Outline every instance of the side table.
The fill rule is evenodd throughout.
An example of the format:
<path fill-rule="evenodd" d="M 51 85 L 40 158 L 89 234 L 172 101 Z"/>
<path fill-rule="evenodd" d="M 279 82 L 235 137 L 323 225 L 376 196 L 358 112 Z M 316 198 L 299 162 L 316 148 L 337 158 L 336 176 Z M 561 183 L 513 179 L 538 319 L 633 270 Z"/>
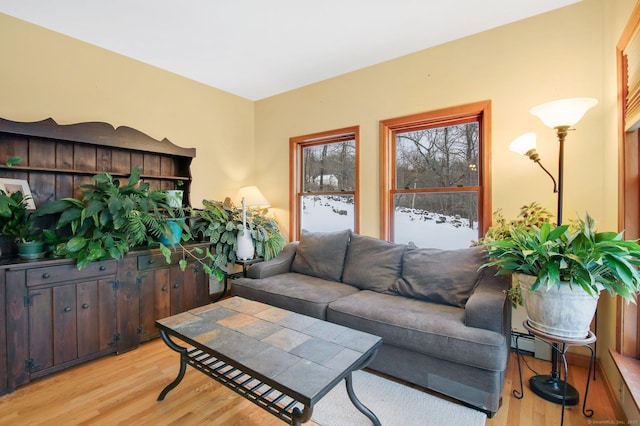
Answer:
<path fill-rule="evenodd" d="M 564 381 L 560 380 L 560 383 L 567 383 L 568 369 L 566 358 L 566 353 L 571 346 L 584 346 L 590 349 L 590 360 L 585 391 L 583 401 L 582 413 L 586 417 L 590 417 L 594 414 L 592 409 L 586 409 L 586 404 L 590 382 L 592 369 L 595 370 L 595 353 L 594 348 L 590 345 L 596 342 L 596 336 L 592 331 L 583 339 L 575 339 L 565 338 L 545 333 L 530 326 L 528 320 L 524 320 L 523 325 L 530 334 L 540 339 L 551 346 L 552 350 L 556 350 L 561 357 L 564 369 Z M 524 395 L 521 364 L 521 356 L 518 344 L 519 335 L 515 339 L 520 385 L 520 390 L 514 389 L 511 393 L 518 399 L 522 399 Z M 563 425 L 566 402 L 566 386 L 562 386 L 563 395 L 562 406 L 561 425 Z"/>
<path fill-rule="evenodd" d="M 247 269 L 252 265 L 264 261 L 264 258 L 260 257 L 254 259 L 242 260 L 236 260 L 235 265 L 239 265 L 242 267 L 242 271 L 223 272 L 224 276 L 223 284 L 223 288 L 219 296 L 212 300 L 213 303 L 220 301 L 224 297 L 228 290 L 229 279 L 230 280 L 236 279 L 242 277 L 246 277 Z"/>

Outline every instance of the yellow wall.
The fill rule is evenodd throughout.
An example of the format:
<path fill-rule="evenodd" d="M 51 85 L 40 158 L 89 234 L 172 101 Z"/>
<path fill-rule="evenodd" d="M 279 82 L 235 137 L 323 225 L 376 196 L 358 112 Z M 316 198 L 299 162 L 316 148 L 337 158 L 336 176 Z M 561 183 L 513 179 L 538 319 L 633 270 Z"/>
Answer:
<path fill-rule="evenodd" d="M 493 102 L 492 165 L 493 210 L 500 208 L 511 218 L 522 204 L 537 200 L 555 212 L 557 198 L 552 192 L 552 183 L 541 170 L 528 159 L 509 152 L 508 146 L 514 138 L 530 130 L 538 133 L 538 148 L 543 164 L 557 176 L 558 144 L 554 132 L 529 113 L 530 107 L 556 99 L 581 96 L 598 98 L 599 104 L 588 112 L 569 135 L 565 147 L 564 221 L 588 212 L 598 220 L 600 229 L 617 229 L 617 131 L 615 47 L 636 0 L 583 0 L 581 3 L 449 43 L 256 102 L 256 171 L 256 175 L 273 206 L 281 208 L 279 220 L 287 227 L 288 185 L 288 137 L 357 125 L 361 125 L 361 233 L 379 237 L 379 120 L 489 99 Z M 622 397 L 620 378 L 607 352 L 615 343 L 615 301 L 604 294 L 598 312 L 598 354 L 612 386 Z M 628 413 L 634 419 L 637 413 Z"/>
<path fill-rule="evenodd" d="M 203 198 L 219 199 L 233 195 L 240 185 L 258 183 L 285 231 L 288 226 L 288 139 L 295 136 L 356 125 L 361 126 L 361 233 L 378 237 L 379 227 L 379 141 L 378 128 L 379 120 L 489 99 L 493 107 L 492 139 L 493 209 L 502 208 L 507 216 L 515 215 L 520 205 L 536 200 L 553 210 L 556 206 L 551 181 L 531 161 L 508 151 L 510 141 L 526 131 L 538 132 L 538 150 L 545 165 L 554 172 L 557 162 L 557 142 L 554 133 L 528 112 L 531 107 L 550 100 L 578 96 L 596 97 L 599 101 L 567 138 L 565 177 L 565 219 L 589 211 L 599 222 L 601 229 L 617 227 L 617 155 L 615 46 L 636 0 L 584 0 L 578 4 L 288 92 L 255 103 L 1 14 L 0 24 L 0 117 L 18 121 L 33 121 L 51 117 L 61 124 L 95 120 L 134 127 L 156 138 L 166 137 L 178 145 L 198 148 L 192 169 L 194 178 L 192 198 L 196 203 Z M 615 304 L 605 295 L 600 302 L 598 327 L 599 357 L 615 390 L 621 389 L 619 377 L 606 351 L 614 346 Z"/>
<path fill-rule="evenodd" d="M 256 102 L 256 157 L 262 160 L 256 164 L 256 175 L 273 194 L 265 194 L 273 205 L 287 207 L 288 165 L 288 137 L 357 125 L 361 125 L 361 233 L 379 237 L 379 120 L 489 99 L 492 103 L 493 119 L 492 150 L 493 208 L 501 207 L 509 217 L 523 204 L 536 199 L 555 211 L 555 200 L 550 179 L 529 160 L 508 151 L 508 145 L 514 138 L 527 131 L 537 131 L 539 150 L 543 163 L 552 170 L 557 169 L 557 140 L 554 133 L 528 112 L 531 107 L 554 99 L 579 96 L 595 97 L 601 101 L 579 124 L 566 143 L 565 192 L 565 216 L 569 218 L 588 209 L 595 218 L 614 224 L 603 207 L 602 116 L 602 0 L 588 0 L 575 5 L 390 61 Z"/>
<path fill-rule="evenodd" d="M 36 121 L 50 117 L 60 124 L 67 124 L 88 121 L 105 121 L 115 126 L 126 125 L 137 129 L 157 139 L 167 138 L 177 145 L 198 148 L 192 168 L 193 178 L 192 199 L 197 206 L 203 198 L 220 199 L 235 193 L 240 186 L 254 182 L 254 103 L 242 98 L 76 40 L 0 13 L 0 117 L 16 121 Z"/>

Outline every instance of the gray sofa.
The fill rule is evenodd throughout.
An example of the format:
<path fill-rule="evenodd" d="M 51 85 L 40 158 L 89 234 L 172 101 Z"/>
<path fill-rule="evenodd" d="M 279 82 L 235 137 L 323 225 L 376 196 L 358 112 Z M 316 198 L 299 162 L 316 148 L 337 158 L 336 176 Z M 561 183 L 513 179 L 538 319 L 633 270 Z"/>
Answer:
<path fill-rule="evenodd" d="M 510 344 L 511 306 L 505 294 L 510 285 L 509 277 L 497 275 L 490 269 L 477 270 L 485 260 L 481 248 L 453 250 L 423 249 L 411 245 L 396 244 L 352 233 L 348 231 L 321 233 L 303 232 L 299 242 L 289 243 L 277 258 L 251 266 L 246 277 L 233 280 L 231 293 L 237 295 L 381 336 L 384 343 L 369 368 L 441 393 L 483 411 L 492 416 L 500 406 Z"/>

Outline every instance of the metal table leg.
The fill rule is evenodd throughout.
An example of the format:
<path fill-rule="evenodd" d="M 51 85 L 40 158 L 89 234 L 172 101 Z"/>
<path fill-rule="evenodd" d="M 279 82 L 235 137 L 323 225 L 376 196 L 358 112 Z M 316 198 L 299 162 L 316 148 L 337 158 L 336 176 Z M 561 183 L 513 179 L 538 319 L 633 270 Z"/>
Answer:
<path fill-rule="evenodd" d="M 187 352 L 187 348 L 182 347 L 173 342 L 164 330 L 161 329 L 160 332 L 161 337 L 166 344 L 173 350 L 180 354 L 180 365 L 179 372 L 176 378 L 162 390 L 157 399 L 157 401 L 163 401 L 167 394 L 181 382 L 184 377 L 186 370 L 186 363 L 183 357 Z"/>

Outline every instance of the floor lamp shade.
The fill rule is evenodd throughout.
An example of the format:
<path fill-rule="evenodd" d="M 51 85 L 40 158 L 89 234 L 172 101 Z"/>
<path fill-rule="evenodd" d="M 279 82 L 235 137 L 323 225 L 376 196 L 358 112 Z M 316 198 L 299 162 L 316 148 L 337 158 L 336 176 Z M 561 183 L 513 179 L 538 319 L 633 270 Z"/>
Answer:
<path fill-rule="evenodd" d="M 592 98 L 571 98 L 548 102 L 537 106 L 531 109 L 530 112 L 541 119 L 546 126 L 553 128 L 566 126 L 570 127 L 579 122 L 586 112 L 588 110 L 597 104 L 597 100 Z"/>
<path fill-rule="evenodd" d="M 517 153 L 521 155 L 526 155 L 526 153 L 532 150 L 535 150 L 537 146 L 536 141 L 536 134 L 532 132 L 526 133 L 513 140 L 510 145 L 509 148 L 510 151 Z"/>

